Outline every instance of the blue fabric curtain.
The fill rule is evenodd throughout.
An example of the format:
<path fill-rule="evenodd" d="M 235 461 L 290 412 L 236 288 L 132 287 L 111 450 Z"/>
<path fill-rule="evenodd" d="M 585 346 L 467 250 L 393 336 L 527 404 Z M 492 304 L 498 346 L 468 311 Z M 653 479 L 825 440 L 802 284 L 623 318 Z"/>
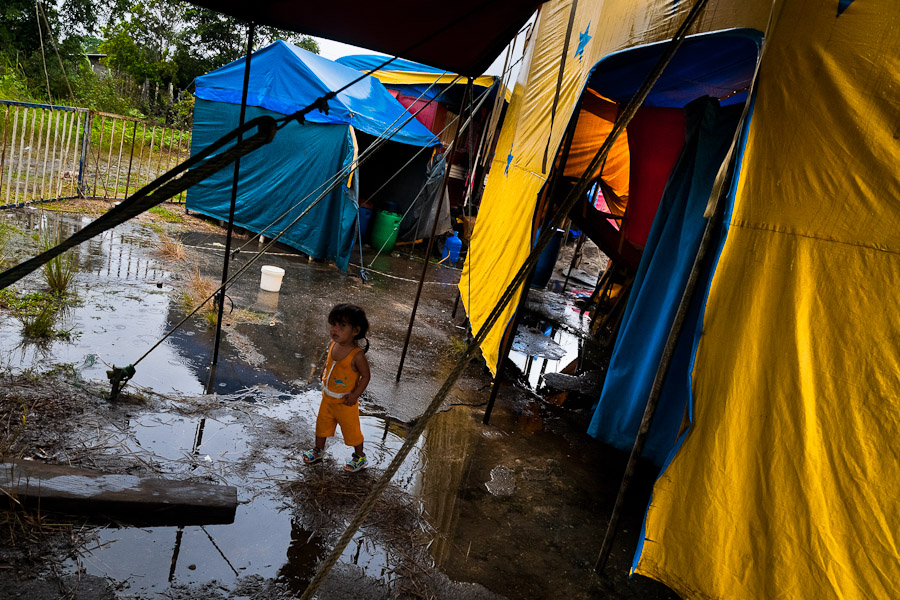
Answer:
<path fill-rule="evenodd" d="M 259 234 L 277 220 L 276 225 L 266 231 L 266 237 L 274 237 L 309 206 L 325 188 L 323 184 L 353 160 L 354 148 L 349 126 L 341 124 L 291 123 L 282 129 L 271 143 L 242 158 L 234 224 Z M 347 271 L 358 212 L 358 178 L 355 174 L 348 189 L 346 177 L 279 240 L 313 257 L 332 260 L 341 270 Z M 233 104 L 196 99 L 195 105 L 192 144 L 192 152 L 205 147 L 238 124 L 240 106 Z M 234 169 L 227 168 L 187 190 L 187 209 L 220 219 L 228 219 Z M 281 116 L 271 111 L 256 107 L 247 107 L 246 120 L 262 115 Z M 279 221 L 278 217 L 287 211 L 287 215 Z"/>
<path fill-rule="evenodd" d="M 704 213 L 716 174 L 733 137 L 743 106 L 720 107 L 716 100 L 702 98 L 686 106 L 686 143 L 671 175 L 654 221 L 629 298 L 602 392 L 588 430 L 589 434 L 623 450 L 630 450 L 635 440 L 658 365 L 706 225 Z M 690 366 L 695 337 L 700 322 L 703 293 L 697 293 L 678 343 L 674 359 L 671 364 L 643 455 L 661 466 L 674 445 L 690 392 Z M 708 268 L 698 288 L 706 290 L 711 274 Z"/>

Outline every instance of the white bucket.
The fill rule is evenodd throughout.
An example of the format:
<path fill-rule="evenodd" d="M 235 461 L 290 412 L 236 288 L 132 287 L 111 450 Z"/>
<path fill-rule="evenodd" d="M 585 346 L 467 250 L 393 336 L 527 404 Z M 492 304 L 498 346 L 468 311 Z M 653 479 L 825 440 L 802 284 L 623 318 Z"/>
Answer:
<path fill-rule="evenodd" d="M 285 273 L 284 269 L 274 266 L 266 265 L 261 268 L 261 275 L 260 288 L 263 290 L 273 292 L 278 292 L 281 286 L 283 277 Z"/>

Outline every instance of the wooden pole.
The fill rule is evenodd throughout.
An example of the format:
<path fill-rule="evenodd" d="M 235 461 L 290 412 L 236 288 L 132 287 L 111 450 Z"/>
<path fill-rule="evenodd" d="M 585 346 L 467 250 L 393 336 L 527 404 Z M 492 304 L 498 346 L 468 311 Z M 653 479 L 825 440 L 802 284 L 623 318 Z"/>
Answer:
<path fill-rule="evenodd" d="M 645 445 L 655 414 L 668 370 L 673 358 L 678 339 L 683 329 L 692 299 L 698 286 L 703 268 L 720 222 L 722 208 L 725 203 L 720 201 L 713 217 L 708 219 L 700 245 L 674 319 L 670 329 L 651 389 L 636 439 L 628 461 L 595 566 L 595 570 L 602 573 L 608 559 L 624 505 L 624 499 L 635 473 L 638 461 Z"/>

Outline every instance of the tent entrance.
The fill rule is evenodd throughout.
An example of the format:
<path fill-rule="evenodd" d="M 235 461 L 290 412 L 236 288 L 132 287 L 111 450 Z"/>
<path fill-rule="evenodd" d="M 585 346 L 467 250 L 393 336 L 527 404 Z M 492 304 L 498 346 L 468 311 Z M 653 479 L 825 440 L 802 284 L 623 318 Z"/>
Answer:
<path fill-rule="evenodd" d="M 761 33 L 751 29 L 733 29 L 694 36 L 685 41 L 601 167 L 593 175 L 594 183 L 586 197 L 569 213 L 573 226 L 582 231 L 625 273 L 623 281 L 631 281 L 637 273 L 657 212 L 673 171 L 684 150 L 687 133 L 687 105 L 706 96 L 721 107 L 743 106 L 758 58 Z M 565 199 L 611 130 L 619 109 L 637 90 L 665 48 L 665 44 L 652 44 L 610 55 L 595 65 L 569 125 L 569 129 L 557 154 L 549 181 L 542 191 L 535 213 L 533 231 L 537 229 L 544 216 Z M 603 309 L 622 308 L 615 303 L 597 302 L 605 291 L 598 283 L 592 303 Z M 620 321 L 595 314 L 595 319 L 614 325 Z M 616 331 L 608 331 L 603 336 L 614 340 Z"/>
<path fill-rule="evenodd" d="M 444 157 L 438 149 L 426 148 L 388 141 L 384 147 L 373 153 L 359 166 L 359 205 L 374 210 L 386 210 L 403 215 L 397 238 L 400 243 L 429 237 L 438 201 L 444 169 Z M 357 130 L 355 133 L 361 154 L 376 141 L 376 137 Z M 448 203 L 444 203 L 437 233 L 445 233 L 451 227 Z"/>
<path fill-rule="evenodd" d="M 622 449 L 631 450 L 664 348 L 706 227 L 704 213 L 716 175 L 736 132 L 758 58 L 760 37 L 756 31 L 733 30 L 698 36 L 686 41 L 627 129 L 627 186 L 620 182 L 622 166 L 608 172 L 610 163 L 597 175 L 596 198 L 585 198 L 585 202 L 570 215 L 610 258 L 631 284 L 623 312 L 616 320 L 605 320 L 603 314 L 594 314 L 594 319 L 612 322 L 619 330 L 605 333 L 615 342 L 606 379 L 588 433 Z M 702 314 L 702 304 L 713 269 L 709 263 L 701 275 L 701 282 L 671 364 L 644 455 L 661 465 L 676 442 L 689 397 L 692 354 Z M 615 102 L 627 99 L 652 67 L 663 46 L 652 45 L 613 55 L 595 65 L 586 92 Z M 720 244 L 726 232 L 724 227 L 718 234 Z M 588 110 L 593 104 L 582 101 Z"/>

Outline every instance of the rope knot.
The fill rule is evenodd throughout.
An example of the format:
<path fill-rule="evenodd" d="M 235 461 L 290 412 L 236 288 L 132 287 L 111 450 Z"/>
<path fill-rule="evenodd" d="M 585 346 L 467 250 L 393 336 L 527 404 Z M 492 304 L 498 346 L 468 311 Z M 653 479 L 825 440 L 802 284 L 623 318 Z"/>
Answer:
<path fill-rule="evenodd" d="M 111 384 L 111 388 L 109 400 L 113 401 L 117 400 L 118 394 L 127 382 L 135 375 L 136 371 L 133 365 L 130 364 L 124 367 L 119 368 L 114 365 L 111 369 L 106 372 L 108 378 Z"/>

